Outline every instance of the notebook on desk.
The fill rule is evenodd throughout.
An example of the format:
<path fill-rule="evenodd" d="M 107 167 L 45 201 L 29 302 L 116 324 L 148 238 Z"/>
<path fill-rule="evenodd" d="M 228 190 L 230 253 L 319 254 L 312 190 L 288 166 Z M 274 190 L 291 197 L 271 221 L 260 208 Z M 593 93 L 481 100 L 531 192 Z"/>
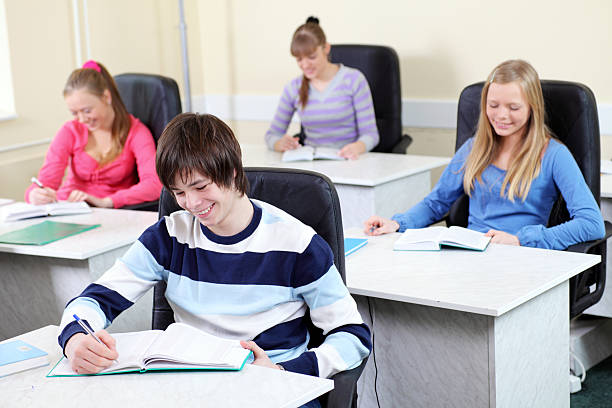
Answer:
<path fill-rule="evenodd" d="M 45 221 L 36 224 L 0 235 L 0 243 L 24 245 L 43 245 L 52 242 L 99 227 L 101 224 L 93 224 L 95 225 L 68 223 L 51 221 Z"/>
<path fill-rule="evenodd" d="M 243 368 L 251 354 L 250 350 L 243 348 L 238 340 L 222 339 L 183 323 L 172 323 L 165 331 L 157 330 L 113 334 L 117 344 L 118 359 L 108 368 L 95 375 L 104 375 L 128 373 L 143 373 L 151 371 L 170 370 L 223 370 L 238 371 Z M 74 372 L 66 359 L 62 358 L 46 377 L 64 377 L 81 376 Z"/>
<path fill-rule="evenodd" d="M 363 238 L 344 238 L 344 246 L 345 256 L 347 256 L 353 253 L 367 244 L 368 240 L 369 239 Z"/>
<path fill-rule="evenodd" d="M 38 367 L 45 366 L 49 364 L 46 352 L 21 340 L 12 341 L 0 344 L 0 377 L 1 377 Z"/>
<path fill-rule="evenodd" d="M 3 206 L 8 205 L 14 203 L 14 200 L 12 199 L 4 198 L 0 198 L 0 206 Z"/>
<path fill-rule="evenodd" d="M 341 151 L 338 149 L 322 147 L 303 146 L 296 149 L 285 151 L 282 156 L 282 162 L 305 161 L 309 161 L 322 159 L 327 160 L 347 160 L 337 154 Z"/>
<path fill-rule="evenodd" d="M 484 251 L 487 247 L 492 237 L 486 237 L 483 233 L 456 226 L 446 227 L 438 226 L 418 229 L 408 229 L 395 241 L 393 249 L 397 251 L 440 251 L 443 246 L 450 246 L 465 249 Z"/>
<path fill-rule="evenodd" d="M 7 205 L 0 208 L 0 219 L 6 222 L 38 217 L 89 213 L 93 212 L 86 202 L 77 202 L 59 201 L 57 202 L 41 205 L 35 205 L 21 202 Z"/>

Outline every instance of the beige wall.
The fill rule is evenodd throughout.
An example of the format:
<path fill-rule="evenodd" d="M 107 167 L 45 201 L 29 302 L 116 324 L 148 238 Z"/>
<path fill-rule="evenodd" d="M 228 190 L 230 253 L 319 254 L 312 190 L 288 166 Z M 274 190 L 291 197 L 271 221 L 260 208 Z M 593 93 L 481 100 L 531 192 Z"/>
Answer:
<path fill-rule="evenodd" d="M 62 97 L 62 88 L 70 72 L 85 61 L 75 61 L 75 47 L 72 0 L 5 0 L 17 119 L 0 122 L 0 150 L 7 150 L 0 153 L 0 176 L 1 196 L 20 199 L 32 175 L 36 174 L 42 163 L 47 144 L 23 148 L 12 148 L 23 143 L 36 143 L 52 137 L 63 122 L 70 119 Z M 88 10 L 90 33 L 91 57 L 104 63 L 112 74 L 127 72 L 157 73 L 175 78 L 182 88 L 182 76 L 177 2 L 164 0 L 88 0 Z M 191 86 L 194 93 L 203 93 L 201 69 L 201 49 L 199 27 L 198 0 L 185 0 L 185 8 L 190 11 L 186 17 L 189 34 L 189 49 L 191 60 Z M 85 58 L 85 34 L 81 38 Z"/>
<path fill-rule="evenodd" d="M 482 80 L 497 63 L 510 58 L 522 58 L 531 62 L 543 78 L 560 78 L 582 82 L 594 89 L 599 101 L 612 103 L 612 83 L 606 68 L 612 66 L 612 3 L 606 0 L 577 2 L 565 0 L 517 0 L 511 3 L 482 0 L 449 1 L 445 0 L 381 0 L 374 2 L 367 0 L 312 0 L 305 2 L 278 0 L 243 1 L 235 0 L 220 2 L 209 0 L 206 4 L 226 3 L 223 17 L 218 19 L 215 13 L 203 14 L 202 23 L 206 22 L 209 35 L 203 36 L 202 41 L 211 59 L 204 66 L 204 75 L 218 74 L 222 69 L 220 64 L 227 64 L 223 69 L 229 71 L 234 79 L 224 80 L 219 84 L 233 83 L 235 93 L 256 94 L 279 93 L 285 83 L 299 72 L 288 50 L 291 36 L 296 27 L 310 14 L 318 16 L 330 42 L 384 44 L 394 47 L 400 56 L 403 96 L 408 98 L 455 99 L 464 85 Z M 226 92 L 231 89 L 220 86 L 208 78 L 205 92 Z M 220 62 L 214 55 L 224 55 Z M 234 55 L 227 57 L 228 48 Z M 215 36 L 213 32 L 222 32 L 221 36 Z"/>
<path fill-rule="evenodd" d="M 509 58 L 523 58 L 533 63 L 541 77 L 581 81 L 591 87 L 600 103 L 612 104 L 612 85 L 608 72 L 612 62 L 612 2 L 605 0 L 587 0 L 583 2 L 518 0 L 510 3 L 475 0 L 450 1 L 382 0 L 375 2 L 363 0 L 308 1 L 268 0 L 185 0 L 188 34 L 192 95 L 222 94 L 229 95 L 279 95 L 284 84 L 299 72 L 288 50 L 292 31 L 310 15 L 318 16 L 330 42 L 385 44 L 394 47 L 400 56 L 403 98 L 454 100 L 465 85 L 483 79 L 496 63 Z M 79 64 L 75 59 L 71 0 L 5 0 L 18 119 L 0 122 L 0 149 L 50 138 L 69 116 L 61 96 L 62 87 L 70 71 Z M 88 0 L 92 57 L 106 64 L 112 74 L 131 71 L 163 74 L 177 79 L 182 92 L 182 79 L 177 2 L 169 0 Z M 14 149 L 0 153 L 0 183 L 4 196 L 19 198 L 30 177 L 40 167 L 46 144 L 34 147 Z M 409 129 L 415 138 L 411 153 L 448 155 L 453 151 L 453 130 L 435 130 Z M 261 140 L 267 126 L 265 122 L 231 121 L 240 139 Z M 604 154 L 612 153 L 612 149 L 602 146 Z"/>

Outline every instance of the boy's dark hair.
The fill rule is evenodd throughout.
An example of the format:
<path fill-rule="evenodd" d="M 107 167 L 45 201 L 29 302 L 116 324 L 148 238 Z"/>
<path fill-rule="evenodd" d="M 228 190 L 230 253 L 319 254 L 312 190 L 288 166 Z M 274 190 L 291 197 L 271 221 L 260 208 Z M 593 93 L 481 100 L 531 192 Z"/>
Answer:
<path fill-rule="evenodd" d="M 156 158 L 156 170 L 162 184 L 170 191 L 175 184 L 176 175 L 180 175 L 182 181 L 186 181 L 195 170 L 219 186 L 228 189 L 234 188 L 242 194 L 246 194 L 249 188 L 247 179 L 242 166 L 240 146 L 230 127 L 218 118 L 209 114 L 183 113 L 175 117 L 165 128 L 158 142 Z"/>

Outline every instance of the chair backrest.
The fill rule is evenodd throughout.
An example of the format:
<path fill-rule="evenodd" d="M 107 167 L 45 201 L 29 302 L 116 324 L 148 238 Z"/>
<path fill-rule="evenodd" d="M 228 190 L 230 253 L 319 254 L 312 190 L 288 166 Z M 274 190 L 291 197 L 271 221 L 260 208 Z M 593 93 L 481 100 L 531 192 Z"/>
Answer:
<path fill-rule="evenodd" d="M 168 122 L 182 111 L 179 90 L 175 81 L 171 78 L 158 75 L 135 73 L 125 73 L 114 77 L 121 97 L 128 111 L 148 127 L 152 134 L 156 143 Z"/>
<path fill-rule="evenodd" d="M 583 84 L 571 82 L 550 80 L 541 80 L 546 112 L 546 123 L 556 137 L 570 150 L 580 169 L 598 205 L 600 201 L 600 135 L 596 100 L 591 90 Z M 570 284 L 570 313 L 572 317 L 580 313 L 600 299 L 605 281 L 605 244 L 599 246 L 592 252 L 602 256 L 602 263 L 571 279 Z M 480 99 L 484 83 L 480 82 L 466 87 L 461 93 L 458 106 L 456 150 L 468 139 L 475 134 L 480 110 Z M 454 203 L 449 212 L 448 224 L 466 226 L 468 221 L 469 200 L 467 195 L 463 195 Z M 570 219 L 563 197 L 559 197 L 552 209 L 548 222 L 548 226 L 555 226 Z M 597 290 L 593 291 L 588 288 L 597 283 Z"/>
<path fill-rule="evenodd" d="M 380 138 L 379 144 L 371 151 L 378 152 L 392 152 L 393 148 L 402 140 L 401 106 L 401 93 L 399 59 L 394 49 L 386 46 L 347 44 L 333 44 L 330 55 L 332 63 L 340 63 L 359 70 L 363 73 L 367 80 L 372 94 L 377 126 Z"/>
<path fill-rule="evenodd" d="M 166 125 L 177 115 L 182 112 L 179 90 L 177 84 L 173 79 L 159 75 L 135 73 L 125 73 L 114 77 L 120 96 L 128 111 L 142 122 L 151 132 L 156 144 Z M 158 211 L 158 201 L 151 201 L 122 207 L 126 209 L 152 211 Z"/>
<path fill-rule="evenodd" d="M 331 247 L 334 257 L 335 264 L 344 282 L 345 276 L 344 241 L 339 201 L 334 185 L 326 176 L 313 172 L 291 169 L 245 168 L 246 174 L 250 185 L 248 197 L 264 201 L 281 209 L 293 216 L 305 224 L 311 226 Z M 159 282 L 154 289 L 152 329 L 164 329 L 174 321 L 173 313 L 165 297 L 165 282 Z M 160 218 L 180 209 L 172 194 L 164 189 L 160 197 L 159 214 Z"/>

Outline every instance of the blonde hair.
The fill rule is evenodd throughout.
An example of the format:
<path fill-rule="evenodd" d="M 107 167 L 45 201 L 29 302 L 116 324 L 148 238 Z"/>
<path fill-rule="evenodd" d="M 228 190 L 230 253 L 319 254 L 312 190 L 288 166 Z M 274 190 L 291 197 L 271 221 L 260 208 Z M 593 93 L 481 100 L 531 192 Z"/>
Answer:
<path fill-rule="evenodd" d="M 542 153 L 551 137 L 551 133 L 545 123 L 545 113 L 543 96 L 540 82 L 537 72 L 528 62 L 521 60 L 508 60 L 500 64 L 492 71 L 484 85 L 481 96 L 478 125 L 471 151 L 467 158 L 464 168 L 463 188 L 466 194 L 470 195 L 474 188 L 474 180 L 482 181 L 482 174 L 486 167 L 493 163 L 499 151 L 500 145 L 500 137 L 495 132 L 491 125 L 487 116 L 487 95 L 491 83 L 506 84 L 514 82 L 519 85 L 529 106 L 530 114 L 526 125 L 527 130 L 521 144 L 513 155 L 501 187 L 500 196 L 507 195 L 508 199 L 512 201 L 517 197 L 525 200 L 530 189 L 532 181 L 540 173 Z"/>
<path fill-rule="evenodd" d="M 111 129 L 112 145 L 111 150 L 99 161 L 99 168 L 113 161 L 122 151 L 131 126 L 131 120 L 128 112 L 120 96 L 115 82 L 105 66 L 98 62 L 96 64 L 100 71 L 92 68 L 81 68 L 73 70 L 66 83 L 63 92 L 64 97 L 68 96 L 74 91 L 83 89 L 95 96 L 102 98 L 105 90 L 109 90 L 111 97 L 111 105 L 115 115 Z"/>
<path fill-rule="evenodd" d="M 318 18 L 310 16 L 305 23 L 298 27 L 293 35 L 290 48 L 291 54 L 295 57 L 302 57 L 314 53 L 318 46 L 326 47 L 325 46 L 327 42 L 326 37 L 321 27 L 320 27 Z M 301 108 L 304 109 L 308 101 L 309 79 L 303 74 L 302 82 L 299 91 L 299 103 Z"/>

